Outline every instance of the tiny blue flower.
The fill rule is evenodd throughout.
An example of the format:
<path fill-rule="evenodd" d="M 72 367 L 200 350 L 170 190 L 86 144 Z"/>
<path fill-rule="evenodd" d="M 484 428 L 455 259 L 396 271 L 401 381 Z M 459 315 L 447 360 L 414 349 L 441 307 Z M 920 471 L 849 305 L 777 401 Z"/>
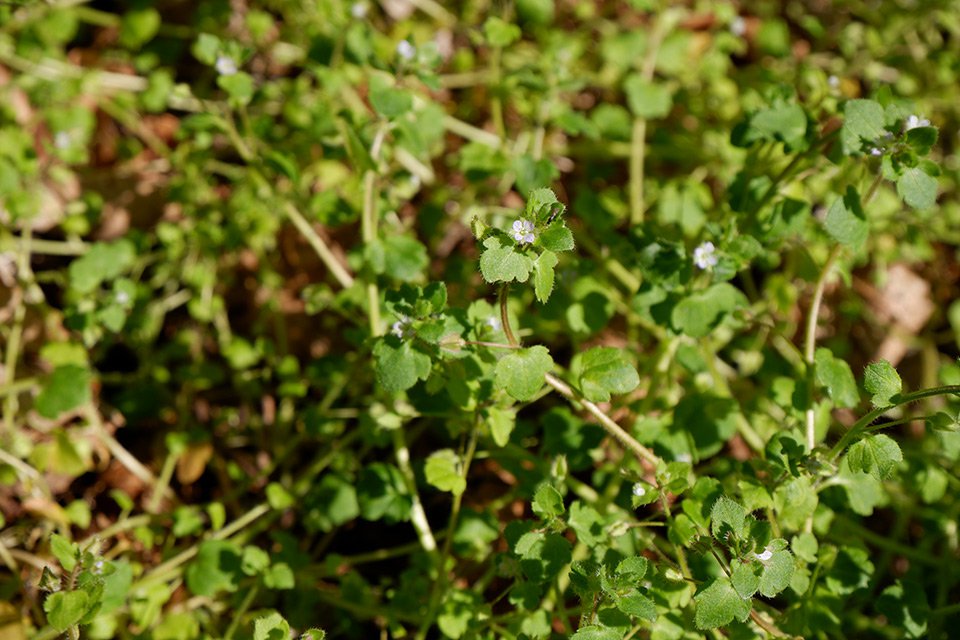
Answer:
<path fill-rule="evenodd" d="M 716 265 L 718 261 L 715 251 L 715 247 L 712 242 L 706 241 L 698 246 L 694 251 L 693 260 L 697 267 L 704 270 L 710 269 Z"/>
<path fill-rule="evenodd" d="M 500 319 L 495 316 L 491 316 L 486 320 L 485 324 L 494 332 L 502 330 L 502 325 Z"/>
<path fill-rule="evenodd" d="M 515 241 L 520 244 L 531 244 L 535 241 L 534 226 L 532 222 L 525 219 L 517 219 L 512 226 L 513 231 L 512 235 Z"/>

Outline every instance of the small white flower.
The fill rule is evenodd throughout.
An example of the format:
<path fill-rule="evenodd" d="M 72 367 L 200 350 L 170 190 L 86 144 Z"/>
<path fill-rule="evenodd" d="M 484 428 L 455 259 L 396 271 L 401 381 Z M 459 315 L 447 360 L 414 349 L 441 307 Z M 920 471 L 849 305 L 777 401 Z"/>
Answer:
<path fill-rule="evenodd" d="M 840 79 L 835 75 L 830 75 L 828 78 L 828 85 L 833 89 L 837 89 L 840 85 Z"/>
<path fill-rule="evenodd" d="M 869 150 L 870 155 L 878 157 L 883 155 L 883 152 L 880 148 L 876 147 L 871 147 Z"/>
<path fill-rule="evenodd" d="M 738 37 L 743 37 L 746 32 L 746 27 L 747 27 L 745 19 L 741 16 L 737 16 L 730 24 L 729 29 L 732 34 Z"/>
<path fill-rule="evenodd" d="M 231 57 L 223 55 L 218 55 L 215 64 L 215 68 L 218 73 L 223 76 L 230 76 L 235 75 L 238 71 L 238 67 L 236 61 Z"/>
<path fill-rule="evenodd" d="M 706 270 L 716 266 L 718 259 L 715 253 L 715 247 L 712 242 L 706 241 L 698 246 L 694 251 L 693 260 L 696 266 L 701 269 Z"/>
<path fill-rule="evenodd" d="M 534 242 L 535 238 L 534 229 L 534 225 L 532 222 L 525 219 L 519 219 L 513 222 L 512 228 L 513 230 L 512 236 L 517 243 L 524 244 L 530 244 Z"/>
<path fill-rule="evenodd" d="M 58 131 L 54 137 L 54 147 L 60 150 L 68 149 L 72 143 L 72 134 L 68 131 Z"/>
<path fill-rule="evenodd" d="M 401 339 L 408 337 L 409 333 L 409 326 L 411 321 L 409 317 L 404 315 L 400 315 L 398 320 L 391 325 L 391 333 Z"/>
<path fill-rule="evenodd" d="M 366 3 L 362 2 L 355 2 L 351 7 L 351 14 L 353 18 L 358 19 L 362 19 L 366 16 L 368 11 L 368 7 Z"/>
<path fill-rule="evenodd" d="M 115 300 L 118 305 L 125 306 L 130 300 L 130 295 L 125 291 L 116 291 Z"/>
<path fill-rule="evenodd" d="M 756 558 L 762 562 L 766 562 L 772 557 L 773 553 L 772 549 L 768 545 L 764 550 L 764 551 L 758 554 L 754 554 Z"/>
<path fill-rule="evenodd" d="M 691 453 L 684 452 L 676 455 L 675 457 L 676 461 L 683 462 L 691 462 L 692 458 Z"/>
<path fill-rule="evenodd" d="M 632 490 L 633 495 L 637 497 L 642 497 L 646 494 L 646 489 L 642 483 L 638 482 L 633 485 Z"/>
<path fill-rule="evenodd" d="M 96 575 L 102 574 L 104 567 L 104 562 L 102 559 L 95 562 L 92 572 Z"/>
<path fill-rule="evenodd" d="M 908 131 L 915 128 L 923 127 L 927 127 L 931 124 L 929 120 L 924 118 L 919 117 L 916 115 L 910 115 L 907 119 L 905 123 L 905 130 Z"/>
<path fill-rule="evenodd" d="M 487 319 L 485 323 L 492 331 L 496 332 L 501 330 L 502 328 L 501 320 L 495 316 L 492 316 Z"/>
<path fill-rule="evenodd" d="M 408 61 L 412 60 L 416 54 L 416 47 L 407 40 L 402 40 L 397 44 L 396 51 L 399 56 L 405 60 Z"/>

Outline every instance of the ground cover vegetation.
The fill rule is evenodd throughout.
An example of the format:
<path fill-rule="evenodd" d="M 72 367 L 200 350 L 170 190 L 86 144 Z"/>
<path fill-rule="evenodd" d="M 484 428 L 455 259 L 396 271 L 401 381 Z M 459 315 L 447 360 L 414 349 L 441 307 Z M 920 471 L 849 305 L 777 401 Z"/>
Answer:
<path fill-rule="evenodd" d="M 255 0 L 17 1 L 0 2 L 0 405 L 0 639 L 398 638 L 619 640 L 625 638 L 948 638 L 959 623 L 960 353 L 958 158 L 960 15 L 951 1 L 705 2 Z"/>

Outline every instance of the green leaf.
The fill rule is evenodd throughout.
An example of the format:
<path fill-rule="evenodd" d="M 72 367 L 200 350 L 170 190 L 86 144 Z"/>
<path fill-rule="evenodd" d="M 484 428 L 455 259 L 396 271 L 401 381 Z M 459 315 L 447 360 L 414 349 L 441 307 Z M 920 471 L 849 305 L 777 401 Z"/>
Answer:
<path fill-rule="evenodd" d="M 818 504 L 818 495 L 811 483 L 809 476 L 801 475 L 781 484 L 774 492 L 774 506 L 780 526 L 785 529 L 799 529 L 803 527 L 807 520 L 813 513 Z"/>
<path fill-rule="evenodd" d="M 488 283 L 517 281 L 522 282 L 526 281 L 533 266 L 533 261 L 525 255 L 519 252 L 512 245 L 502 246 L 501 238 L 497 236 L 491 236 L 483 242 L 485 248 L 480 258 L 480 267 L 482 275 Z"/>
<path fill-rule="evenodd" d="M 304 521 L 309 530 L 328 532 L 340 525 L 350 521 L 359 515 L 360 511 L 356 488 L 353 482 L 347 480 L 336 474 L 326 473 L 312 488 L 305 501 L 304 508 Z"/>
<path fill-rule="evenodd" d="M 255 89 L 253 77 L 250 74 L 240 71 L 234 74 L 225 76 L 223 75 L 218 76 L 216 81 L 218 86 L 224 90 L 234 102 L 240 105 L 245 105 L 250 102 L 254 94 Z"/>
<path fill-rule="evenodd" d="M 296 581 L 292 570 L 288 564 L 283 562 L 277 562 L 270 567 L 262 576 L 263 582 L 268 589 L 279 590 L 289 590 L 295 587 Z"/>
<path fill-rule="evenodd" d="M 489 44 L 493 47 L 502 48 L 507 46 L 520 39 L 521 35 L 520 28 L 497 17 L 489 17 L 484 24 L 484 34 Z"/>
<path fill-rule="evenodd" d="M 159 12 L 151 7 L 130 10 L 124 14 L 120 26 L 120 43 L 124 46 L 131 49 L 138 49 L 151 40 L 157 33 L 161 24 L 161 18 Z"/>
<path fill-rule="evenodd" d="M 575 246 L 573 235 L 569 228 L 566 227 L 562 220 L 557 219 L 553 222 L 542 231 L 539 237 L 540 245 L 547 250 L 554 252 L 559 252 L 572 250 Z"/>
<path fill-rule="evenodd" d="M 503 447 L 509 442 L 510 436 L 514 429 L 516 424 L 516 414 L 511 408 L 488 407 L 486 412 L 492 437 L 497 446 Z"/>
<path fill-rule="evenodd" d="M 270 482 L 267 486 L 265 491 L 268 503 L 272 508 L 279 511 L 291 508 L 296 504 L 296 500 L 292 494 L 287 489 L 277 482 Z"/>
<path fill-rule="evenodd" d="M 462 477 L 460 457 L 451 449 L 441 449 L 430 454 L 425 463 L 424 471 L 427 482 L 442 491 L 448 491 L 456 495 L 462 494 L 466 487 L 466 480 Z"/>
<path fill-rule="evenodd" d="M 815 368 L 816 378 L 819 383 L 827 388 L 827 392 L 836 406 L 850 408 L 855 407 L 859 401 L 859 393 L 855 379 L 848 363 L 835 357 L 829 349 L 821 347 L 816 350 L 815 357 Z"/>
<path fill-rule="evenodd" d="M 680 301 L 673 309 L 671 315 L 671 323 L 676 330 L 692 337 L 704 337 L 721 321 L 723 316 L 747 304 L 747 300 L 743 293 L 729 283 L 719 283 L 701 292 L 695 293 Z"/>
<path fill-rule="evenodd" d="M 727 625 L 735 619 L 745 621 L 749 616 L 752 607 L 751 600 L 742 598 L 736 591 L 728 578 L 723 577 L 717 579 L 695 596 L 694 601 L 696 605 L 695 624 L 698 629 L 712 629 Z"/>
<path fill-rule="evenodd" d="M 369 101 L 378 114 L 387 119 L 394 119 L 406 113 L 412 108 L 413 100 L 410 92 L 395 88 L 382 76 L 376 75 L 370 81 Z"/>
<path fill-rule="evenodd" d="M 590 547 L 606 542 L 607 538 L 604 525 L 606 521 L 595 509 L 578 500 L 572 503 L 567 521 L 570 528 L 576 533 L 578 541 Z"/>
<path fill-rule="evenodd" d="M 618 598 L 616 602 L 617 608 L 624 613 L 649 621 L 654 621 L 657 617 L 657 613 L 654 602 L 649 598 L 634 590 Z"/>
<path fill-rule="evenodd" d="M 742 506 L 722 495 L 714 505 L 711 511 L 711 532 L 716 539 L 725 541 L 728 533 L 732 533 L 737 539 L 744 539 L 748 532 L 747 512 Z"/>
<path fill-rule="evenodd" d="M 55 533 L 51 535 L 50 546 L 51 551 L 60 563 L 61 567 L 68 573 L 73 571 L 77 564 L 79 555 L 79 547 L 74 543 L 69 541 L 64 537 Z"/>
<path fill-rule="evenodd" d="M 257 618 L 254 622 L 254 627 L 253 640 L 289 640 L 290 634 L 290 627 L 286 620 L 277 612 L 273 612 L 267 615 Z"/>
<path fill-rule="evenodd" d="M 129 269 L 136 257 L 135 248 L 132 242 L 124 239 L 113 243 L 96 243 L 82 256 L 71 263 L 68 269 L 70 285 L 77 293 L 84 294 L 91 293 L 100 286 L 102 282 L 114 279 Z"/>
<path fill-rule="evenodd" d="M 612 347 L 596 347 L 584 353 L 581 362 L 580 386 L 585 398 L 595 402 L 606 402 L 610 400 L 611 393 L 618 394 L 627 393 L 634 390 L 640 383 L 639 375 L 631 363 L 627 354 L 624 350 Z"/>
<path fill-rule="evenodd" d="M 733 561 L 731 573 L 731 583 L 739 595 L 745 599 L 750 598 L 756 593 L 760 586 L 760 573 L 763 567 L 754 562 Z"/>
<path fill-rule="evenodd" d="M 215 595 L 222 591 L 234 592 L 238 587 L 238 580 L 241 569 L 241 555 L 239 549 L 232 543 L 220 540 L 208 540 L 201 543 L 196 556 L 186 568 L 186 583 L 192 594 L 209 597 Z"/>
<path fill-rule="evenodd" d="M 517 541 L 514 547 L 514 551 L 521 559 L 521 568 L 523 572 L 531 581 L 542 584 L 554 579 L 559 573 L 571 560 L 571 545 L 563 536 L 554 533 L 530 532 L 521 536 Z"/>
<path fill-rule="evenodd" d="M 530 348 L 516 350 L 500 359 L 495 368 L 495 382 L 498 388 L 503 389 L 516 400 L 525 401 L 532 399 L 539 391 L 544 383 L 544 376 L 553 366 L 553 361 L 547 349 L 542 346 L 535 346 Z"/>
<path fill-rule="evenodd" d="M 924 637 L 927 631 L 927 622 L 930 613 L 930 609 L 923 586 L 919 584 L 902 583 L 898 580 L 897 583 L 886 588 L 876 602 L 876 609 L 887 618 L 891 627 L 905 630 L 907 638 L 919 638 Z"/>
<path fill-rule="evenodd" d="M 938 131 L 935 127 L 929 126 L 911 128 L 906 133 L 906 143 L 914 152 L 921 156 L 927 155 L 936 142 L 938 137 Z"/>
<path fill-rule="evenodd" d="M 546 224 L 546 220 L 552 215 L 561 215 L 565 208 L 564 205 L 560 203 L 552 189 L 544 187 L 532 190 L 527 198 L 524 215 L 525 218 L 531 220 L 537 225 L 541 225 Z"/>
<path fill-rule="evenodd" d="M 864 387 L 872 395 L 871 402 L 877 409 L 893 405 L 893 397 L 898 395 L 902 388 L 902 383 L 899 375 L 893 366 L 884 360 L 870 364 L 866 367 L 864 377 Z"/>
<path fill-rule="evenodd" d="M 747 140 L 776 140 L 781 141 L 791 148 L 798 148 L 803 141 L 807 130 L 807 119 L 806 114 L 801 106 L 795 103 L 783 103 L 770 108 L 760 110 L 751 116 L 748 125 Z"/>
<path fill-rule="evenodd" d="M 357 481 L 357 490 L 360 512 L 363 518 L 374 521 L 382 519 L 389 523 L 404 521 L 409 518 L 412 501 L 408 494 L 401 472 L 395 466 L 385 463 L 372 463 L 363 469 Z"/>
<path fill-rule="evenodd" d="M 624 82 L 623 88 L 626 95 L 628 106 L 635 116 L 639 118 L 650 119 L 662 118 L 669 114 L 672 106 L 672 97 L 670 91 L 664 86 L 644 79 L 642 75 L 635 73 L 628 76 Z"/>
<path fill-rule="evenodd" d="M 268 553 L 256 546 L 248 545 L 243 548 L 241 559 L 241 571 L 248 576 L 257 576 L 266 570 L 270 565 L 270 558 Z"/>
<path fill-rule="evenodd" d="M 537 299 L 542 303 L 546 303 L 553 289 L 554 281 L 554 268 L 558 262 L 556 254 L 546 249 L 533 263 L 534 277 L 534 286 Z"/>
<path fill-rule="evenodd" d="M 641 556 L 630 556 L 620 561 L 616 569 L 616 573 L 621 576 L 635 582 L 639 582 L 647 573 L 649 566 L 649 560 Z"/>
<path fill-rule="evenodd" d="M 91 606 L 90 597 L 85 591 L 79 590 L 75 591 L 62 591 L 49 595 L 44 602 L 44 610 L 47 614 L 48 622 L 56 631 L 63 632 L 79 623 L 86 615 Z"/>
<path fill-rule="evenodd" d="M 844 122 L 841 129 L 841 143 L 844 155 L 860 155 L 870 146 L 884 135 L 885 131 L 884 127 L 885 121 L 883 107 L 878 103 L 871 100 L 857 99 L 846 102 L 844 106 Z"/>
<path fill-rule="evenodd" d="M 623 634 L 615 628 L 605 627 L 597 625 L 587 625 L 579 628 L 576 633 L 570 636 L 570 640 L 622 640 Z"/>
<path fill-rule="evenodd" d="M 547 483 L 543 483 L 538 486 L 531 505 L 534 513 L 544 520 L 554 518 L 563 514 L 565 510 L 562 497 L 558 491 L 551 485 Z"/>
<path fill-rule="evenodd" d="M 759 588 L 760 593 L 766 597 L 774 597 L 789 586 L 794 573 L 795 565 L 793 556 L 786 548 L 786 541 L 782 539 L 772 540 L 758 556 L 763 567 L 760 579 Z"/>
<path fill-rule="evenodd" d="M 838 242 L 858 250 L 865 242 L 869 233 L 869 226 L 862 208 L 859 193 L 852 187 L 848 187 L 844 197 L 836 199 L 827 212 L 824 222 L 824 228 L 831 237 Z"/>
<path fill-rule="evenodd" d="M 937 180 L 919 167 L 912 167 L 904 170 L 897 181 L 897 191 L 906 204 L 916 209 L 929 209 L 935 206 L 936 202 L 938 186 Z"/>
<path fill-rule="evenodd" d="M 300 636 L 299 640 L 326 640 L 326 632 L 320 629 L 312 628 L 307 630 Z"/>
<path fill-rule="evenodd" d="M 425 380 L 429 377 L 432 365 L 430 357 L 414 348 L 412 340 L 408 339 L 402 340 L 393 336 L 388 336 L 379 341 L 372 351 L 375 358 L 375 369 L 378 380 L 385 390 L 393 392 L 409 389 L 419 380 Z"/>
<path fill-rule="evenodd" d="M 38 413 L 45 418 L 55 419 L 65 412 L 87 404 L 92 398 L 90 384 L 92 373 L 84 367 L 73 365 L 64 365 L 56 368 L 46 381 L 36 400 L 36 408 Z"/>
<path fill-rule="evenodd" d="M 848 451 L 846 457 L 851 470 L 868 473 L 880 480 L 886 479 L 903 459 L 902 451 L 896 441 L 884 434 L 875 434 L 866 436 L 851 446 Z"/>

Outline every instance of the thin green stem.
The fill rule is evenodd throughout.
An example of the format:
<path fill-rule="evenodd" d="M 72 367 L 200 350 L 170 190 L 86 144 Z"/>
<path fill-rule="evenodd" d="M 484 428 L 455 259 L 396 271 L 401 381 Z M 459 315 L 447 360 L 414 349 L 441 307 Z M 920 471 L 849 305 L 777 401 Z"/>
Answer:
<path fill-rule="evenodd" d="M 850 443 L 857 437 L 879 417 L 896 407 L 901 406 L 927 398 L 945 395 L 960 395 L 960 385 L 946 385 L 900 395 L 895 404 L 888 406 L 873 409 L 852 425 L 831 450 L 828 455 L 829 461 L 836 463 L 839 457 Z"/>
<path fill-rule="evenodd" d="M 631 137 L 629 165 L 630 219 L 631 225 L 637 226 L 643 223 L 645 213 L 644 188 L 645 143 L 647 128 L 647 120 L 642 117 L 636 117 L 633 122 Z M 641 70 L 641 77 L 647 82 L 652 81 L 656 67 L 656 62 L 660 47 L 666 32 L 672 22 L 672 13 L 665 11 L 661 11 L 656 19 L 648 45 Z"/>
<path fill-rule="evenodd" d="M 513 332 L 509 318 L 508 307 L 508 297 L 509 283 L 502 283 L 499 293 L 499 304 L 502 328 L 509 344 L 515 348 L 519 348 L 520 344 Z"/>
<path fill-rule="evenodd" d="M 231 613 L 231 621 L 223 636 L 224 640 L 231 640 L 239 627 L 244 615 L 249 609 L 259 590 L 259 586 L 256 582 L 248 591 L 244 597 L 239 607 Z"/>
<path fill-rule="evenodd" d="M 604 412 L 599 406 L 583 397 L 569 385 L 550 373 L 546 373 L 545 378 L 546 383 L 570 401 L 580 405 L 593 415 L 607 432 L 622 445 L 633 453 L 639 460 L 644 461 L 656 466 L 660 463 L 660 458 L 650 450 L 641 444 Z"/>
<path fill-rule="evenodd" d="M 375 135 L 371 148 L 370 155 L 374 166 L 367 170 L 363 177 L 364 193 L 361 223 L 361 233 L 364 244 L 369 247 L 377 240 L 378 228 L 378 219 L 377 202 L 379 195 L 377 185 L 378 172 L 377 167 L 381 150 L 387 131 L 387 123 L 381 123 Z M 382 334 L 379 293 L 376 275 L 371 273 L 366 284 L 366 288 L 368 304 L 368 317 L 371 336 L 378 336 Z"/>
<path fill-rule="evenodd" d="M 333 276 L 344 289 L 353 286 L 354 278 L 339 261 L 326 243 L 317 233 L 312 226 L 293 204 L 288 202 L 284 208 L 285 213 L 297 229 L 304 237 Z"/>
<path fill-rule="evenodd" d="M 4 364 L 4 385 L 11 385 L 15 382 L 16 372 L 24 326 L 26 311 L 25 289 L 29 284 L 31 247 L 32 243 L 32 230 L 28 225 L 23 234 L 17 257 L 17 276 L 18 282 L 12 296 L 15 306 L 13 322 L 8 335 Z M 7 394 L 4 400 L 4 427 L 6 435 L 12 436 L 14 428 L 14 417 L 19 407 L 19 400 L 16 394 Z"/>
<path fill-rule="evenodd" d="M 432 557 L 436 560 L 437 550 L 437 544 L 420 499 L 416 484 L 416 479 L 410 463 L 410 454 L 405 440 L 402 427 L 392 430 L 394 448 L 396 461 L 407 488 L 411 501 L 411 522 L 416 532 L 422 548 Z"/>
<path fill-rule="evenodd" d="M 807 318 L 804 345 L 804 360 L 807 366 L 806 372 L 808 383 L 808 388 L 813 389 L 814 373 L 814 360 L 816 340 L 816 335 L 819 313 L 827 280 L 842 251 L 842 245 L 837 244 L 832 250 L 817 280 Z M 805 417 L 806 425 L 806 446 L 808 451 L 812 451 L 816 444 L 815 421 L 815 414 L 811 397 L 810 405 L 806 411 Z"/>
<path fill-rule="evenodd" d="M 154 568 L 137 581 L 130 588 L 131 592 L 146 585 L 164 581 L 172 577 L 178 573 L 181 566 L 196 556 L 203 541 L 198 542 Z M 242 530 L 270 511 L 271 507 L 267 504 L 261 504 L 248 511 L 236 520 L 209 536 L 208 540 L 225 540 Z"/>
<path fill-rule="evenodd" d="M 427 614 L 421 624 L 416 636 L 417 640 L 424 640 L 436 617 L 436 613 L 442 601 L 442 596 L 446 589 L 449 582 L 446 566 L 451 551 L 454 534 L 459 518 L 462 501 L 463 493 L 454 493 L 445 537 L 439 559 L 438 574 L 431 593 Z M 475 414 L 475 419 L 463 457 L 459 476 L 466 481 L 476 448 L 479 431 L 479 414 Z"/>

